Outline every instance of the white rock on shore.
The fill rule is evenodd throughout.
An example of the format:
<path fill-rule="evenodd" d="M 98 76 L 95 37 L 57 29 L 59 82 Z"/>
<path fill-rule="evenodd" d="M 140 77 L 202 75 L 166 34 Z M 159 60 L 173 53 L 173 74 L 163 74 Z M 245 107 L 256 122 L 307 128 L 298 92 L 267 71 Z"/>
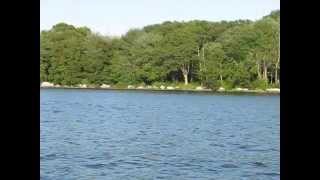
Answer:
<path fill-rule="evenodd" d="M 225 91 L 225 88 L 221 87 L 217 90 L 220 91 Z"/>
<path fill-rule="evenodd" d="M 43 87 L 53 87 L 56 86 L 52 83 L 46 82 L 42 82 L 40 86 Z"/>
<path fill-rule="evenodd" d="M 234 90 L 239 91 L 248 91 L 248 89 L 246 88 L 237 88 Z"/>
<path fill-rule="evenodd" d="M 145 88 L 150 89 L 154 88 L 153 87 L 149 85 Z"/>
<path fill-rule="evenodd" d="M 144 87 L 143 86 L 139 86 L 139 87 L 136 88 L 138 89 L 144 89 Z"/>
<path fill-rule="evenodd" d="M 112 86 L 105 84 L 103 84 L 99 87 L 102 88 L 110 88 Z"/>
<path fill-rule="evenodd" d="M 195 90 L 203 90 L 205 89 L 201 86 L 199 86 L 195 88 L 197 89 Z"/>
<path fill-rule="evenodd" d="M 271 92 L 280 92 L 280 89 L 278 88 L 269 88 L 271 89 L 266 89 L 266 91 Z"/>
<path fill-rule="evenodd" d="M 80 84 L 76 87 L 83 88 L 87 88 L 87 85 L 85 84 Z"/>
<path fill-rule="evenodd" d="M 265 91 L 261 89 L 256 89 L 253 91 L 258 92 L 260 92 L 261 93 Z"/>
<path fill-rule="evenodd" d="M 160 87 L 154 86 L 151 87 L 154 89 L 158 89 Z"/>
<path fill-rule="evenodd" d="M 165 89 L 172 90 L 176 89 L 175 88 L 171 86 L 169 86 Z"/>
<path fill-rule="evenodd" d="M 160 88 L 161 89 L 163 89 L 161 90 L 165 89 L 165 86 L 161 85 Z"/>
<path fill-rule="evenodd" d="M 136 88 L 132 85 L 128 85 L 127 89 L 128 88 L 129 89 L 133 89 Z"/>

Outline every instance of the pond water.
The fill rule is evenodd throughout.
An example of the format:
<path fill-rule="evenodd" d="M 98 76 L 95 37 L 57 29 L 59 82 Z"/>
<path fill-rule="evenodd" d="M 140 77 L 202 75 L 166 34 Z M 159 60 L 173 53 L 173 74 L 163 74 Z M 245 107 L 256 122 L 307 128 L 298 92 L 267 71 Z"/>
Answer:
<path fill-rule="evenodd" d="M 212 179 L 237 180 L 241 179 L 264 180 L 280 179 L 280 95 L 232 95 L 172 92 L 161 92 L 101 90 L 41 89 L 40 152 L 41 180 L 62 179 L 93 180 L 117 179 L 121 180 L 132 179 Z"/>

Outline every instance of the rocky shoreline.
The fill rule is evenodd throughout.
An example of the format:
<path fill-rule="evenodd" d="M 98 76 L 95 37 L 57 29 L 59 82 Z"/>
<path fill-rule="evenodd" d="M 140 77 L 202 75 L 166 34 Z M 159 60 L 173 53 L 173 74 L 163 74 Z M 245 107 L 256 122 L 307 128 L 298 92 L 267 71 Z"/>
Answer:
<path fill-rule="evenodd" d="M 222 87 L 221 87 L 216 91 L 199 86 L 194 89 L 183 89 L 179 87 L 175 86 L 175 87 L 171 86 L 167 86 L 161 85 L 160 87 L 154 86 L 140 86 L 128 85 L 127 88 L 120 88 L 105 84 L 104 84 L 100 86 L 91 86 L 83 84 L 80 84 L 76 86 L 66 86 L 56 85 L 52 83 L 47 82 L 43 82 L 40 84 L 40 88 L 49 89 L 91 89 L 112 90 L 137 90 L 164 91 L 180 91 L 201 92 L 212 92 L 233 93 L 263 93 L 280 94 L 280 89 L 276 88 L 272 88 L 264 90 L 250 90 L 246 88 L 237 88 L 230 90 L 226 90 Z"/>

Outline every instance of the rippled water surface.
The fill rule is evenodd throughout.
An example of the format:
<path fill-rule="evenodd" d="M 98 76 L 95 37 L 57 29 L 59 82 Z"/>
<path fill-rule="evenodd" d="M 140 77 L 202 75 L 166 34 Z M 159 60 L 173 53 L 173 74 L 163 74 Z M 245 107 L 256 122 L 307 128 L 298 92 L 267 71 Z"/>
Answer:
<path fill-rule="evenodd" d="M 150 92 L 126 91 L 41 89 L 41 128 L 40 148 L 41 180 L 65 179 L 94 180 L 117 179 L 121 180 L 132 179 L 168 179 L 177 180 L 184 179 L 263 180 L 279 179 L 279 166 L 280 152 L 279 141 L 280 107 L 279 96 L 232 95 Z"/>

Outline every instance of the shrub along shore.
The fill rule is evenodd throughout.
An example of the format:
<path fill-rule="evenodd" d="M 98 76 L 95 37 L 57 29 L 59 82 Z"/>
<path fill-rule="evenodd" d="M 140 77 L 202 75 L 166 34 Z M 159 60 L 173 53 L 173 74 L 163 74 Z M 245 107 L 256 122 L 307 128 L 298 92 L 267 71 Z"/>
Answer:
<path fill-rule="evenodd" d="M 147 85 L 149 86 L 141 85 L 123 85 L 125 84 L 117 85 L 111 85 L 103 84 L 99 86 L 97 85 L 91 85 L 81 84 L 74 86 L 66 86 L 58 85 L 51 83 L 47 82 L 43 82 L 40 84 L 40 88 L 47 88 L 68 89 L 94 89 L 115 90 L 140 90 L 161 91 L 182 91 L 203 92 L 220 92 L 231 93 L 235 92 L 254 93 L 271 93 L 280 94 L 280 89 L 276 88 L 262 89 L 254 89 L 242 88 L 226 89 L 222 87 L 221 87 L 217 89 L 212 89 L 194 84 L 188 84 L 190 85 L 186 86 L 183 84 L 168 85 L 164 84 L 164 83 L 159 86 L 160 85 Z"/>

